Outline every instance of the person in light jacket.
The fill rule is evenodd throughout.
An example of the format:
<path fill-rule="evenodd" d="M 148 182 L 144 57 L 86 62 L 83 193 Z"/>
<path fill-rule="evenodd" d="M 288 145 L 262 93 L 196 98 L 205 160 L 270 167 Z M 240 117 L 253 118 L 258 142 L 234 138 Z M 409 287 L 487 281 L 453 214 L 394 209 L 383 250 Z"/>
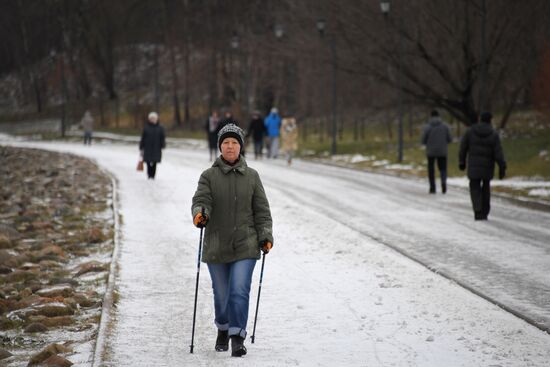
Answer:
<path fill-rule="evenodd" d="M 161 162 L 162 156 L 162 149 L 164 149 L 166 145 L 164 128 L 159 123 L 159 118 L 157 112 L 151 112 L 148 116 L 148 123 L 144 128 L 141 137 L 139 147 L 142 160 L 147 164 L 147 173 L 148 179 L 155 179 L 157 164 Z"/>
<path fill-rule="evenodd" d="M 218 146 L 221 153 L 212 166 L 201 174 L 196 192 L 193 197 L 191 209 L 194 225 L 200 228 L 205 227 L 204 247 L 202 261 L 206 263 L 211 277 L 214 297 L 215 316 L 214 321 L 218 331 L 215 346 L 216 351 L 227 351 L 231 340 L 231 356 L 240 357 L 247 353 L 244 343 L 247 333 L 247 326 L 250 290 L 253 271 L 261 252 L 268 253 L 273 246 L 272 219 L 269 204 L 258 172 L 248 166 L 246 160 L 240 153 L 244 143 L 244 133 L 235 123 L 228 123 L 218 133 Z"/>
<path fill-rule="evenodd" d="M 92 137 L 94 120 L 89 110 L 86 110 L 81 120 L 80 124 L 84 131 L 84 145 L 91 145 L 92 141 Z"/>
<path fill-rule="evenodd" d="M 433 110 L 431 113 L 431 117 L 425 127 L 422 136 L 422 144 L 426 146 L 426 154 L 428 162 L 429 192 L 431 194 L 436 194 L 435 169 L 435 163 L 436 161 L 440 173 L 442 194 L 446 194 L 447 188 L 446 182 L 447 176 L 447 166 L 448 144 L 452 141 L 452 137 L 450 129 L 441 119 L 437 110 Z"/>
<path fill-rule="evenodd" d="M 282 119 L 281 133 L 282 145 L 282 150 L 286 153 L 287 161 L 288 165 L 291 165 L 293 156 L 298 148 L 298 130 L 295 117 L 288 117 Z"/>

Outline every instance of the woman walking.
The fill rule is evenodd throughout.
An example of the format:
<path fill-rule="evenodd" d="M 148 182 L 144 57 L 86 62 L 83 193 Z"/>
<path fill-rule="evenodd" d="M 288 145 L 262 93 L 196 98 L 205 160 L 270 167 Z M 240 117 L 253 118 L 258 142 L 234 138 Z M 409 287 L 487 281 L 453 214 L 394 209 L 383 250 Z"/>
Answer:
<path fill-rule="evenodd" d="M 165 147 L 165 135 L 164 128 L 159 123 L 159 118 L 157 112 L 151 112 L 148 116 L 148 123 L 144 128 L 141 137 L 139 148 L 142 159 L 147 164 L 147 173 L 148 179 L 154 179 L 156 174 L 156 165 L 161 162 L 162 155 L 162 151 Z"/>
<path fill-rule="evenodd" d="M 247 353 L 244 343 L 248 318 L 249 302 L 252 275 L 256 262 L 260 257 L 260 251 L 269 252 L 273 245 L 272 222 L 269 204 L 261 181 L 257 171 L 247 166 L 246 160 L 240 153 L 244 143 L 244 133 L 236 124 L 230 123 L 223 127 L 218 134 L 218 147 L 221 153 L 212 166 L 201 174 L 195 194 L 192 201 L 192 213 L 194 225 L 198 227 L 206 227 L 202 260 L 206 263 L 211 277 L 214 296 L 215 316 L 214 321 L 218 331 L 215 346 L 216 351 L 228 351 L 231 338 L 231 356 L 240 357 Z"/>

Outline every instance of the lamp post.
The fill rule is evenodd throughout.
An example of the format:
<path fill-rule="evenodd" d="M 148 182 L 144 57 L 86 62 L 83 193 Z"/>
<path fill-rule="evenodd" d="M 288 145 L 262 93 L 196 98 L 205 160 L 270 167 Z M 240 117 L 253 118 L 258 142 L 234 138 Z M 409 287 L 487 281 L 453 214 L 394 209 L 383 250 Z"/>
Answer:
<path fill-rule="evenodd" d="M 58 56 L 56 50 L 52 49 L 50 52 L 50 56 L 53 62 L 56 69 L 57 69 L 57 64 L 60 64 L 60 74 L 61 78 L 60 85 L 61 98 L 62 102 L 61 111 L 61 122 L 60 127 L 61 137 L 64 138 L 66 130 L 66 101 L 67 91 L 65 79 L 64 59 L 62 54 Z"/>
<path fill-rule="evenodd" d="M 398 157 L 398 161 L 400 164 L 403 160 L 403 104 L 402 77 L 403 43 L 403 37 L 399 34 L 399 46 L 397 82 L 398 86 Z M 390 0 L 381 0 L 380 3 L 381 10 L 385 18 L 389 17 L 390 7 Z M 398 30 L 400 30 L 402 26 L 398 25 Z M 400 21 L 400 17 L 398 20 Z"/>
<path fill-rule="evenodd" d="M 276 38 L 280 40 L 284 35 L 284 29 L 282 25 L 280 24 L 275 24 L 274 29 L 274 33 L 276 37 Z"/>
<path fill-rule="evenodd" d="M 236 55 L 238 49 L 240 45 L 240 40 L 238 35 L 236 31 L 234 31 L 230 41 L 230 45 L 234 52 L 233 54 Z M 235 81 L 235 101 L 237 100 L 238 92 L 238 80 L 238 76 L 236 79 L 232 77 L 233 81 Z M 231 63 L 231 73 L 233 77 L 233 69 L 234 65 L 233 56 L 232 54 Z"/>
<path fill-rule="evenodd" d="M 485 96 L 486 92 L 485 90 L 486 86 L 487 71 L 486 48 L 486 18 L 487 14 L 486 7 L 486 0 L 482 0 L 481 8 L 481 15 L 482 19 L 481 24 L 481 66 L 480 79 L 479 106 L 479 115 L 485 111 L 486 107 L 486 100 Z"/>
<path fill-rule="evenodd" d="M 240 43 L 238 35 L 235 33 L 234 33 L 231 39 L 231 47 L 236 50 L 239 46 L 239 42 Z"/>
<path fill-rule="evenodd" d="M 282 82 L 286 85 L 285 100 L 286 104 L 285 106 L 286 110 L 289 115 L 293 115 L 295 112 L 295 106 L 294 83 L 294 67 L 293 60 L 287 53 L 283 53 L 283 57 L 281 57 L 281 72 L 284 76 L 284 82 Z M 274 34 L 278 41 L 282 41 L 285 35 L 284 27 L 280 24 L 274 24 Z"/>
<path fill-rule="evenodd" d="M 332 134 L 331 155 L 335 155 L 337 151 L 337 124 L 336 122 L 337 106 L 337 56 L 334 35 L 329 39 L 330 49 L 331 49 L 332 65 Z M 326 23 L 325 19 L 321 18 L 316 21 L 317 30 L 323 39 L 325 34 Z"/>

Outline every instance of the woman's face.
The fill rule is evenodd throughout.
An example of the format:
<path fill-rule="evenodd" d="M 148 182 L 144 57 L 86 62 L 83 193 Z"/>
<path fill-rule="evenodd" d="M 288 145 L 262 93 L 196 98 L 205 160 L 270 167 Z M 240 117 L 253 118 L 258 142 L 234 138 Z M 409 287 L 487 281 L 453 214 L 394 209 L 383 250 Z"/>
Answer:
<path fill-rule="evenodd" d="M 240 151 L 240 145 L 237 139 L 232 137 L 228 137 L 223 140 L 221 144 L 221 150 L 222 156 L 226 161 L 230 163 L 234 163 L 239 157 Z"/>

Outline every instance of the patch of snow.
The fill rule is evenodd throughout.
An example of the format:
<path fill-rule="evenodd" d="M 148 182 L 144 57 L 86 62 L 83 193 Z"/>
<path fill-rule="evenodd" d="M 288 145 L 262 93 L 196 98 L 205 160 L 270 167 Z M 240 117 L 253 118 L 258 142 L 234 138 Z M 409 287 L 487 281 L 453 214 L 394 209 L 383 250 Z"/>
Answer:
<path fill-rule="evenodd" d="M 542 197 L 550 197 L 550 189 L 542 188 L 538 189 L 534 189 L 530 190 L 528 194 L 529 196 Z"/>
<path fill-rule="evenodd" d="M 380 166 L 385 166 L 389 164 L 390 162 L 387 160 L 380 160 L 378 161 L 374 161 L 372 165 L 377 167 Z"/>

